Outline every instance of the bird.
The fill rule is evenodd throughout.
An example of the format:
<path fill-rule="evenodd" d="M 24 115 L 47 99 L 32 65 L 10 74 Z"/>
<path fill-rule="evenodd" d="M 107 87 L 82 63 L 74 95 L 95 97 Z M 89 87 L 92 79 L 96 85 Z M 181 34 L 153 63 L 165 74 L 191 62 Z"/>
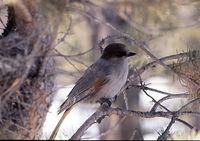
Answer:
<path fill-rule="evenodd" d="M 75 84 L 71 91 L 68 95 L 66 100 L 62 103 L 58 111 L 58 115 L 64 111 L 63 115 L 62 116 L 51 134 L 50 138 L 48 139 L 53 140 L 56 136 L 61 125 L 65 118 L 74 106 L 78 104 L 79 103 L 85 103 L 90 104 L 107 102 L 109 106 L 111 105 L 111 101 L 110 100 L 118 95 L 121 89 L 124 85 L 126 82 L 128 75 L 128 57 L 136 55 L 136 53 L 134 52 L 129 51 L 125 44 L 119 43 L 111 43 L 105 47 L 102 54 L 98 60 L 87 68 L 83 75 L 79 79 Z"/>

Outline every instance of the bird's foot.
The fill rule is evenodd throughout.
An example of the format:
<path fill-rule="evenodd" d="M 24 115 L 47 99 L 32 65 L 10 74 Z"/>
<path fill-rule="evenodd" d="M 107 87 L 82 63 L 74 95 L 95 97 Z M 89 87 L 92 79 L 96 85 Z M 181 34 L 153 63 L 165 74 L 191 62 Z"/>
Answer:
<path fill-rule="evenodd" d="M 103 116 L 99 118 L 99 120 L 98 118 L 96 122 L 99 124 L 101 123 L 101 121 L 107 116 Z"/>
<path fill-rule="evenodd" d="M 95 102 L 100 103 L 102 109 L 106 110 L 108 108 L 112 105 L 112 99 L 110 98 L 101 98 Z M 97 123 L 101 123 L 101 121 L 106 117 L 104 116 L 103 116 L 97 120 Z"/>
<path fill-rule="evenodd" d="M 113 103 L 114 102 L 117 100 L 117 96 L 119 95 L 115 95 L 113 99 Z"/>
<path fill-rule="evenodd" d="M 105 109 L 105 108 L 109 108 L 110 107 L 112 103 L 110 98 L 99 98 L 101 99 L 97 100 L 97 103 L 100 103 L 101 107 Z"/>

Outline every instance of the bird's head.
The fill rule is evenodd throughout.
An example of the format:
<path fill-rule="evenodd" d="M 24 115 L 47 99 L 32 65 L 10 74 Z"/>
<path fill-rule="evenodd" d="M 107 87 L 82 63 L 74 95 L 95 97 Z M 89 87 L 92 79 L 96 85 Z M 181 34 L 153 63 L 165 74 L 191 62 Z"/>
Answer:
<path fill-rule="evenodd" d="M 105 48 L 101 57 L 103 59 L 109 60 L 114 58 L 118 59 L 117 58 L 121 59 L 119 58 L 125 58 L 136 55 L 136 53 L 129 51 L 127 47 L 123 44 L 119 43 L 112 43 L 110 44 Z"/>

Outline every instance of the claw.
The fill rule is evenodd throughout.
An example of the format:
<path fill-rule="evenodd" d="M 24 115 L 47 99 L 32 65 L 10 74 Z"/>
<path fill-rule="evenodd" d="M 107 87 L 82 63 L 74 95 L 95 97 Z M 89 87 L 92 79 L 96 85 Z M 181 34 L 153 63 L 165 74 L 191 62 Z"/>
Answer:
<path fill-rule="evenodd" d="M 101 107 L 104 108 L 109 108 L 110 107 L 112 103 L 110 98 L 101 98 L 95 102 L 100 103 Z"/>

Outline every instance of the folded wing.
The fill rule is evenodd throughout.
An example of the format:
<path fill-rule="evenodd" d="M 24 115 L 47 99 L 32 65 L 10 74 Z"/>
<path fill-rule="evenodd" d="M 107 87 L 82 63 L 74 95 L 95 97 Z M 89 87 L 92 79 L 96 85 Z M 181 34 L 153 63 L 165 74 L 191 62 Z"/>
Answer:
<path fill-rule="evenodd" d="M 76 83 L 74 87 L 70 93 L 69 94 L 67 98 L 60 107 L 58 113 L 60 113 L 65 110 L 67 110 L 72 107 L 72 106 L 78 102 L 93 96 L 101 89 L 103 85 L 104 85 L 109 81 L 107 76 L 110 74 L 109 67 L 109 66 L 103 67 L 102 68 L 102 64 L 100 64 L 97 62 L 96 64 L 89 67 L 84 74 Z"/>

